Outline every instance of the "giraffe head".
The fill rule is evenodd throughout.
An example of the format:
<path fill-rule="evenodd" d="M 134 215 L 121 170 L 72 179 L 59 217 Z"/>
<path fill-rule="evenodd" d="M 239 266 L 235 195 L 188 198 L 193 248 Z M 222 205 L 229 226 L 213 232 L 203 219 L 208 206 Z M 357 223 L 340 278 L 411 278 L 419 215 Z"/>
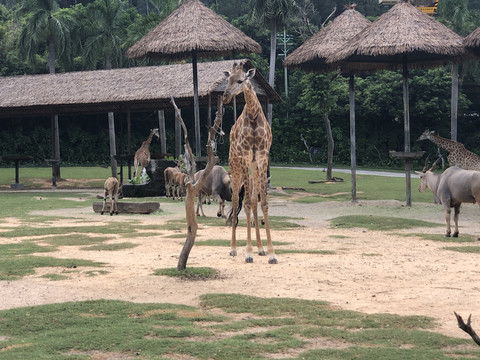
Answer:
<path fill-rule="evenodd" d="M 157 128 L 153 128 L 155 129 L 151 129 L 152 136 L 153 135 L 154 135 L 158 138 L 160 138 L 159 131 L 159 129 Z"/>
<path fill-rule="evenodd" d="M 417 140 L 417 141 L 430 139 L 433 134 L 434 136 L 434 131 L 430 131 L 429 129 L 426 129 L 420 136 Z"/>
<path fill-rule="evenodd" d="M 226 71 L 225 75 L 227 78 L 227 85 L 223 95 L 223 103 L 226 104 L 230 102 L 233 97 L 243 92 L 246 86 L 250 84 L 250 80 L 255 76 L 255 68 L 250 69 L 246 72 L 243 71 L 243 63 L 237 63 L 235 62 L 232 67 L 232 71 Z"/>

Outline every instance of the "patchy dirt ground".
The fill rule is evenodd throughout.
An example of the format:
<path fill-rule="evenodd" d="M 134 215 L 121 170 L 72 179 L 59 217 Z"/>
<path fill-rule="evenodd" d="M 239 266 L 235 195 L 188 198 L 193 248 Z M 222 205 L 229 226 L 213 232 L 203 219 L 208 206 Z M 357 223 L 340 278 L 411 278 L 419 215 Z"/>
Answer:
<path fill-rule="evenodd" d="M 450 336 L 469 338 L 457 326 L 453 310 L 465 317 L 472 313 L 473 326 L 480 323 L 479 255 L 455 252 L 443 249 L 452 244 L 422 240 L 411 233 L 444 233 L 445 227 L 438 227 L 382 232 L 359 229 L 342 230 L 330 228 L 327 220 L 343 214 L 370 214 L 407 217 L 443 223 L 443 209 L 432 204 L 414 204 L 411 209 L 396 201 L 361 202 L 357 204 L 332 202 L 309 204 L 294 203 L 283 196 L 272 196 L 270 214 L 303 218 L 298 221 L 305 227 L 293 230 L 273 232 L 273 240 L 290 243 L 275 248 L 283 249 L 328 250 L 334 254 L 280 254 L 278 265 L 268 265 L 266 257 L 255 256 L 253 264 L 245 264 L 243 257 L 244 249 L 239 249 L 239 256 L 233 258 L 228 255 L 229 249 L 224 247 L 194 246 L 188 262 L 190 267 L 203 266 L 217 269 L 220 275 L 216 280 L 187 282 L 167 277 L 153 275 L 154 269 L 176 267 L 184 239 L 166 236 L 184 233 L 185 229 L 171 231 L 163 230 L 156 236 L 149 235 L 126 239 L 118 234 L 118 242 L 130 241 L 140 245 L 135 248 L 117 251 L 83 251 L 73 246 L 61 247 L 58 252 L 45 254 L 62 258 L 79 258 L 105 262 L 107 274 L 91 276 L 92 268 L 65 269 L 55 268 L 40 268 L 36 273 L 21 280 L 0 282 L 0 309 L 37 305 L 58 302 L 98 299 L 118 299 L 136 302 L 164 302 L 197 305 L 200 295 L 207 293 L 237 293 L 265 297 L 287 297 L 328 301 L 339 308 L 370 313 L 394 313 L 402 315 L 431 316 L 437 320 L 439 326 L 435 330 Z M 56 226 L 83 225 L 105 223 L 120 223 L 134 219 L 144 224 L 158 225 L 159 230 L 167 220 L 184 217 L 184 205 L 166 199 L 161 205 L 162 213 L 151 215 L 135 215 L 101 216 L 93 212 L 90 201 L 81 209 L 48 211 L 41 214 L 59 216 Z M 460 220 L 462 234 L 480 235 L 479 208 L 473 205 L 464 205 Z M 199 229 L 198 240 L 230 238 L 231 228 L 203 226 Z M 52 281 L 40 276 L 49 273 L 62 273 L 68 275 L 68 280 Z M 0 227 L 22 226 L 17 220 L 6 218 Z M 216 204 L 204 207 L 208 216 L 215 216 L 217 208 Z M 246 238 L 246 230 L 242 227 L 238 231 L 240 240 Z M 9 238 L 0 242 L 21 241 Z M 463 244 L 480 246 L 475 243 Z"/>

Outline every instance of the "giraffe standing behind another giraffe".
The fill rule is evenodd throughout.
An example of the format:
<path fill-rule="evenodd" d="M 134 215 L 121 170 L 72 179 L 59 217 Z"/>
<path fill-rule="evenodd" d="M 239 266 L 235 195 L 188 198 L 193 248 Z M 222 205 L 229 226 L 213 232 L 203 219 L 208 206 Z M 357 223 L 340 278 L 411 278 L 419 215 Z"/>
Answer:
<path fill-rule="evenodd" d="M 141 173 L 146 165 L 151 160 L 149 148 L 151 142 L 154 135 L 159 138 L 159 128 L 155 128 L 151 130 L 149 136 L 142 144 L 140 148 L 136 152 L 134 158 L 134 177 L 137 177 L 137 173 L 139 165 L 141 166 Z"/>
<path fill-rule="evenodd" d="M 261 240 L 257 212 L 258 196 L 260 196 L 260 203 L 264 217 L 266 235 L 267 239 L 267 248 L 270 264 L 276 264 L 277 260 L 272 244 L 268 216 L 267 187 L 267 171 L 269 160 L 269 152 L 272 141 L 272 132 L 251 82 L 255 74 L 254 68 L 244 72 L 243 67 L 244 63 L 239 64 L 235 62 L 230 72 L 225 72 L 227 79 L 227 85 L 222 99 L 225 104 L 229 103 L 233 97 L 243 92 L 245 103 L 243 111 L 231 129 L 230 138 L 229 163 L 232 181 L 232 212 L 233 216 L 232 225 L 231 256 L 237 256 L 236 243 L 236 229 L 238 221 L 237 209 L 239 205 L 239 190 L 243 184 L 245 191 L 244 205 L 247 225 L 247 244 L 245 261 L 249 263 L 253 262 L 253 250 L 251 240 L 251 211 L 253 211 L 257 245 L 259 255 L 265 255 Z M 249 188 L 249 170 L 253 179 L 253 193 Z"/>
<path fill-rule="evenodd" d="M 428 139 L 438 146 L 444 149 L 449 153 L 447 157 L 448 162 L 450 166 L 457 166 L 463 169 L 468 170 L 473 170 L 480 171 L 480 157 L 474 153 L 466 149 L 462 143 L 452 140 L 441 137 L 435 134 L 434 132 L 427 129 L 420 136 L 417 140 L 424 140 Z"/>

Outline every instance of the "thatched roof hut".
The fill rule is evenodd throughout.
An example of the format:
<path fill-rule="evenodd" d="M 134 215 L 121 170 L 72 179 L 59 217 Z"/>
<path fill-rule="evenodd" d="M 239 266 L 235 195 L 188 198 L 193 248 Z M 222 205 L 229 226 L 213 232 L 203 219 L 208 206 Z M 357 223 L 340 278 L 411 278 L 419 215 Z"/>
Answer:
<path fill-rule="evenodd" d="M 355 10 L 355 5 L 349 5 L 343 13 L 338 16 L 328 25 L 320 30 L 289 55 L 287 57 L 284 64 L 288 69 L 301 69 L 305 71 L 327 72 L 337 70 L 339 64 L 327 64 L 325 60 L 333 56 L 341 49 L 356 35 L 372 23 L 364 16 Z"/>
<path fill-rule="evenodd" d="M 215 57 L 231 55 L 232 51 L 237 51 L 241 53 L 261 53 L 261 48 L 259 44 L 214 12 L 205 6 L 198 0 L 185 0 L 181 6 L 160 23 L 140 40 L 127 50 L 126 57 L 137 58 L 147 57 L 159 60 L 174 60 L 190 58 L 193 52 L 197 53 L 199 57 Z"/>
<path fill-rule="evenodd" d="M 141 58 L 146 57 L 158 60 L 174 60 L 191 58 L 193 75 L 192 82 L 194 90 L 195 151 L 197 156 L 201 156 L 200 125 L 197 62 L 197 58 L 209 58 L 229 55 L 234 51 L 245 53 L 261 53 L 260 45 L 241 31 L 226 21 L 222 17 L 206 7 L 198 0 L 184 0 L 180 6 L 146 35 L 127 50 L 126 56 L 132 58 Z"/>
<path fill-rule="evenodd" d="M 475 54 L 480 55 L 480 27 L 479 27 L 471 33 L 464 39 L 464 43 L 465 47 L 469 50 L 472 50 Z"/>
<path fill-rule="evenodd" d="M 327 64 L 342 61 L 348 61 L 348 70 L 363 71 L 371 67 L 372 62 L 376 65 L 376 69 L 397 69 L 402 67 L 403 61 L 407 61 L 410 67 L 430 67 L 443 65 L 456 61 L 461 61 L 465 55 L 465 50 L 462 37 L 431 17 L 421 11 L 407 1 L 402 0 L 381 16 L 368 27 L 354 37 L 350 43 L 328 59 Z"/>
<path fill-rule="evenodd" d="M 155 66 L 52 74 L 0 77 L 0 117 L 15 116 L 37 116 L 54 114 L 115 112 L 138 111 L 152 111 L 162 109 L 171 109 L 170 96 L 174 96 L 176 102 L 179 107 L 191 107 L 193 103 L 192 72 L 190 64 Z M 234 59 L 226 61 L 206 62 L 198 64 L 198 74 L 200 79 L 199 94 L 200 105 L 207 105 L 209 96 L 222 95 L 226 85 L 225 71 L 231 69 Z M 254 86 L 261 102 L 279 103 L 282 101 L 280 97 L 260 73 L 256 71 Z M 251 61 L 245 59 L 247 68 L 253 67 Z M 244 98 L 239 96 L 237 102 L 242 103 Z"/>

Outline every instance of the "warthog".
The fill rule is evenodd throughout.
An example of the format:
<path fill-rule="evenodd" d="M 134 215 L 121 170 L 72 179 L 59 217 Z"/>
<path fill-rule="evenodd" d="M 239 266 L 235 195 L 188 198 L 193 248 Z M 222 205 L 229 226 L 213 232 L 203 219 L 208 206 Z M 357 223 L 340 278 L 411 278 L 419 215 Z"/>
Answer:
<path fill-rule="evenodd" d="M 451 207 L 455 210 L 454 216 L 455 230 L 452 236 L 457 238 L 459 233 L 458 228 L 458 219 L 460 211 L 460 207 L 462 203 L 473 203 L 480 202 L 480 171 L 468 170 L 464 170 L 456 166 L 452 166 L 447 169 L 441 174 L 435 174 L 431 171 L 433 167 L 429 170 L 422 172 L 416 172 L 420 177 L 421 180 L 419 190 L 421 193 L 428 187 L 434 194 L 435 203 L 442 204 L 445 210 L 446 230 L 446 237 L 450 237 L 451 233 L 450 220 Z"/>

